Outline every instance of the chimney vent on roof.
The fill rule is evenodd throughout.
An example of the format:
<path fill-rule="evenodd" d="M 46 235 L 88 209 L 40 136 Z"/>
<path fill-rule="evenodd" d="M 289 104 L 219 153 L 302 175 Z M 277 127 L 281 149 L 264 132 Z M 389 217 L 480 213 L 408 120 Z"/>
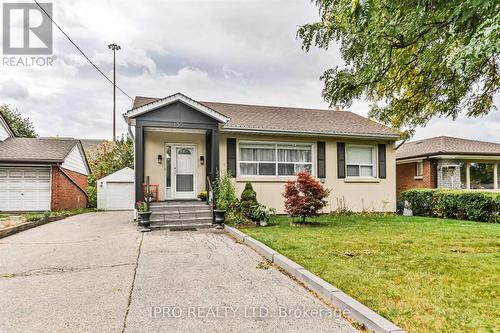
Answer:
<path fill-rule="evenodd" d="M 341 107 L 339 106 L 341 105 L 335 105 L 335 111 L 342 111 Z"/>

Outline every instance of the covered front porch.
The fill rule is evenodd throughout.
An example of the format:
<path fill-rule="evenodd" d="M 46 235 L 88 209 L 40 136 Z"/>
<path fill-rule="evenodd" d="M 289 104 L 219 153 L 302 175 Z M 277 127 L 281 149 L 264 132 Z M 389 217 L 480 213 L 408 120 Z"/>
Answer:
<path fill-rule="evenodd" d="M 131 110 L 125 114 L 126 121 L 132 127 L 135 141 L 134 149 L 135 165 L 135 201 L 143 201 L 146 186 L 151 185 L 157 190 L 156 199 L 159 201 L 187 199 L 196 199 L 199 192 L 207 191 L 207 183 L 214 180 L 216 173 L 219 168 L 219 127 L 228 120 L 225 116 L 181 94 L 176 94 Z"/>
<path fill-rule="evenodd" d="M 157 201 L 188 199 L 195 199 L 201 191 L 207 191 L 207 177 L 212 181 L 214 177 L 212 170 L 218 170 L 218 160 L 213 157 L 218 154 L 218 140 L 213 142 L 212 138 L 217 139 L 217 129 L 182 129 L 147 127 L 143 131 L 144 149 L 143 174 L 142 178 L 143 190 L 149 182 L 150 187 L 157 190 Z"/>

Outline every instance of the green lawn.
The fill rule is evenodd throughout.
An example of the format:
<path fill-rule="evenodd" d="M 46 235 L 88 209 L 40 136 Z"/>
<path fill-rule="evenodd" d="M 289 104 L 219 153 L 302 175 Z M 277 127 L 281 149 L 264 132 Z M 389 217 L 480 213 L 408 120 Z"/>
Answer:
<path fill-rule="evenodd" d="M 304 228 L 289 226 L 290 218 L 280 217 L 273 219 L 271 225 L 264 228 L 242 229 L 248 234 L 287 256 L 410 332 L 493 332 L 500 328 L 500 224 L 494 224 L 433 218 L 388 216 L 382 217 L 371 216 L 367 217 L 356 216 L 346 217 L 321 216 L 314 220 L 319 226 Z"/>

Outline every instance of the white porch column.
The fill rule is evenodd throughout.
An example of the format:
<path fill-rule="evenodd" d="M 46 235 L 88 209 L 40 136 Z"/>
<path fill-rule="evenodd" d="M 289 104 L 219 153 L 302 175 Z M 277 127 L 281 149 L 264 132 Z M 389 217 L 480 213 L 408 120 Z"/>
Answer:
<path fill-rule="evenodd" d="M 470 189 L 470 163 L 466 163 L 466 189 Z"/>
<path fill-rule="evenodd" d="M 499 181 L 498 169 L 500 164 L 499 163 L 495 163 L 497 164 L 494 164 L 494 189 L 498 190 L 499 188 L 498 179 Z"/>

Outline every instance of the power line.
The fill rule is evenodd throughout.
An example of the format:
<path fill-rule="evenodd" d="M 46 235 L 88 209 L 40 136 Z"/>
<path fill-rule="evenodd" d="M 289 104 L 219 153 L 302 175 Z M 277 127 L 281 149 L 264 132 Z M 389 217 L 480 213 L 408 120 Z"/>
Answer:
<path fill-rule="evenodd" d="M 121 92 L 125 95 L 132 100 L 134 99 L 129 95 L 117 85 L 114 85 L 113 81 L 106 76 L 99 67 L 92 62 L 92 61 L 80 48 L 64 31 L 53 19 L 46 11 L 37 1 L 38 0 L 33 0 L 36 4 L 45 14 L 52 22 L 61 32 L 70 42 L 95 69 L 109 82 L 113 85 Z"/>

